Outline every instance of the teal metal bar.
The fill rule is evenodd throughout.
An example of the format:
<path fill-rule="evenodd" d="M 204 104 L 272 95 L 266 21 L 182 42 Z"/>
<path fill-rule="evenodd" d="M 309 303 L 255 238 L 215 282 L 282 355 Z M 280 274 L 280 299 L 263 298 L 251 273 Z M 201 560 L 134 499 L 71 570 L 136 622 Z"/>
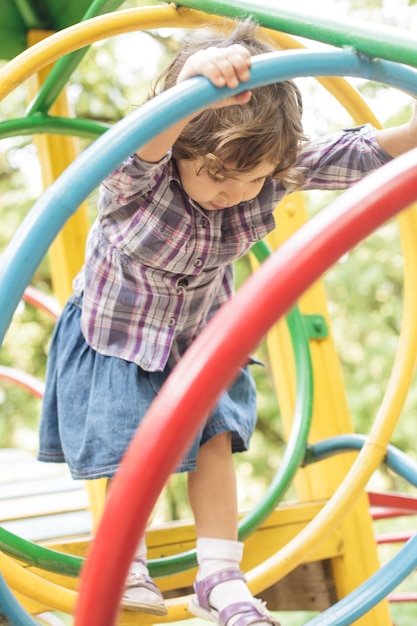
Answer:
<path fill-rule="evenodd" d="M 260 0 L 181 0 L 178 4 L 183 7 L 191 8 L 212 14 L 241 19 L 252 15 L 264 27 L 340 47 L 350 47 L 368 56 L 403 63 L 417 67 L 417 50 L 415 34 L 405 30 L 374 23 L 370 23 L 345 17 L 340 20 L 325 18 L 316 13 L 312 10 L 308 12 L 300 12 L 288 8 L 289 3 L 278 0 L 268 2 Z M 312 9 L 315 3 L 311 3 Z"/>
<path fill-rule="evenodd" d="M 307 622 L 304 626 L 349 626 L 353 624 L 385 598 L 409 575 L 413 572 L 417 565 L 417 535 L 414 535 L 389 562 L 351 593 L 318 616 Z"/>
<path fill-rule="evenodd" d="M 318 616 L 307 622 L 306 626 L 349 626 L 374 607 L 392 591 L 409 575 L 414 571 L 417 565 L 417 534 L 408 541 L 396 555 L 377 572 L 351 593 Z M 349 434 L 330 438 L 317 443 L 309 447 L 307 463 L 312 463 L 341 452 L 352 450 L 360 450 L 367 440 L 366 436 Z M 393 446 L 389 444 L 384 464 L 412 485 L 417 487 L 417 463 L 407 455 Z"/>
<path fill-rule="evenodd" d="M 307 446 L 303 466 L 309 465 L 330 457 L 337 453 L 355 450 L 360 451 L 368 438 L 366 436 L 358 434 L 346 434 L 325 439 L 312 445 Z M 412 486 L 417 487 L 417 462 L 400 450 L 392 445 L 388 445 L 386 456 L 384 462 L 391 470 L 409 482 Z"/>

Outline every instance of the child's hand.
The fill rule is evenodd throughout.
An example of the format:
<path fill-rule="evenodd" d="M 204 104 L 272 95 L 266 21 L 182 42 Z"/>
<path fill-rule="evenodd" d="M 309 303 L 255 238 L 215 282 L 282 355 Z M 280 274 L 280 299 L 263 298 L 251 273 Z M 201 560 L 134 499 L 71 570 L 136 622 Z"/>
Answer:
<path fill-rule="evenodd" d="M 185 62 L 177 78 L 177 84 L 195 76 L 206 76 L 217 88 L 226 86 L 232 89 L 238 87 L 239 83 L 247 81 L 250 77 L 251 57 L 249 51 L 241 45 L 235 44 L 226 48 L 211 47 L 197 52 L 189 57 Z M 184 128 L 198 113 L 195 113 L 175 124 L 140 148 L 136 153 L 144 161 L 155 163 L 159 161 L 173 145 Z M 251 92 L 247 90 L 237 95 L 227 98 L 213 105 L 212 108 L 218 108 L 238 104 L 246 104 L 251 99 Z"/>
<path fill-rule="evenodd" d="M 241 45 L 236 44 L 226 48 L 220 48 L 212 47 L 198 51 L 187 59 L 177 79 L 177 84 L 191 77 L 200 75 L 208 78 L 217 87 L 221 87 L 226 86 L 230 88 L 236 88 L 240 82 L 246 82 L 250 77 L 251 57 L 249 51 Z M 251 94 L 250 90 L 224 100 L 212 106 L 217 108 L 234 104 L 243 104 L 249 101 Z"/>

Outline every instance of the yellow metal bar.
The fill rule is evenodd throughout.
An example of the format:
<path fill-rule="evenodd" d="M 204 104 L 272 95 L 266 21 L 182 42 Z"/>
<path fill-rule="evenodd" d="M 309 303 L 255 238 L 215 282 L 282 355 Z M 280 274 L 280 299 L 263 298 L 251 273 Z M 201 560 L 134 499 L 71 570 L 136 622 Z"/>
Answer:
<path fill-rule="evenodd" d="M 183 28 L 191 28 L 207 22 L 208 16 L 201 12 L 188 9 L 179 9 L 172 5 L 148 8 L 128 9 L 92 18 L 51 35 L 45 40 L 38 43 L 19 55 L 5 66 L 0 72 L 0 101 L 22 82 L 41 69 L 66 54 L 100 40 L 139 29 L 146 29 L 161 28 L 167 26 Z M 225 18 L 210 16 L 210 21 L 221 24 L 226 23 Z"/>
<path fill-rule="evenodd" d="M 310 434 L 310 442 L 321 440 L 334 435 L 353 432 L 340 365 L 331 331 L 326 338 L 309 341 L 313 366 L 314 386 L 313 419 Z M 331 560 L 337 597 L 342 598 L 370 576 L 379 568 L 379 559 L 366 495 L 362 492 L 357 492 L 357 501 L 350 511 L 340 516 L 338 529 L 343 547 L 341 554 Z M 268 334 L 267 343 L 285 431 L 287 438 L 292 426 L 296 380 L 294 362 L 289 334 L 285 322 L 281 321 Z M 349 470 L 356 454 L 350 453 L 337 456 L 300 470 L 297 474 L 294 482 L 299 498 L 304 502 L 330 498 L 342 482 Z M 270 245 L 275 248 L 303 224 L 307 218 L 301 194 L 295 194 L 281 202 L 276 211 L 276 220 L 279 226 L 269 239 Z M 300 311 L 304 314 L 318 314 L 324 316 L 330 330 L 331 324 L 327 309 L 323 283 L 320 279 L 302 297 L 299 302 Z M 384 603 L 363 617 L 360 623 L 367 626 L 390 626 L 388 604 Z M 298 556 L 305 562 L 307 551 L 300 549 Z M 285 572 L 290 572 L 298 563 L 294 560 Z M 328 537 L 330 531 L 323 530 L 323 537 Z"/>
<path fill-rule="evenodd" d="M 332 334 L 327 337 L 310 343 L 314 377 L 314 407 L 310 441 L 317 441 L 330 436 L 353 432 L 340 365 Z M 337 596 L 341 599 L 379 569 L 379 559 L 366 495 L 358 489 L 352 510 L 337 517 L 344 547 L 343 554 L 331 560 Z M 285 321 L 280 321 L 268 334 L 267 343 L 271 361 L 271 365 L 286 434 L 288 436 L 292 426 L 296 387 L 295 370 L 290 338 Z M 331 497 L 341 483 L 352 465 L 356 453 L 349 453 L 300 470 L 294 480 L 298 495 L 303 502 Z M 308 219 L 302 193 L 297 193 L 285 198 L 276 209 L 276 221 L 280 227 L 270 235 L 268 241 L 273 249 L 277 248 Z M 371 122 L 378 128 L 379 122 L 357 91 L 344 78 L 318 78 L 318 82 L 342 104 L 352 116 L 355 123 Z M 303 314 L 320 314 L 325 318 L 329 329 L 331 328 L 323 283 L 320 279 L 300 298 L 299 307 Z M 362 626 L 387 626 L 391 624 L 388 603 L 383 602 L 358 621 Z M 282 33 L 267 31 L 277 44 L 284 49 L 305 48 L 302 44 Z M 299 564 L 294 557 L 291 566 L 287 563 L 286 574 Z M 300 547 L 298 557 L 306 558 Z M 260 587 L 264 588 L 266 581 L 262 580 Z M 323 528 L 323 538 L 326 532 Z"/>
<path fill-rule="evenodd" d="M 338 597 L 343 597 L 379 568 L 379 563 L 367 498 L 364 491 L 369 478 L 384 456 L 393 429 L 398 420 L 406 392 L 411 382 L 415 358 L 415 350 L 413 359 L 397 358 L 392 377 L 397 382 L 400 377 L 405 388 L 388 391 L 381 409 L 377 442 L 361 454 L 363 461 L 358 460 L 354 466 L 360 476 L 350 486 L 351 499 L 346 502 L 346 493 L 342 493 L 333 506 L 334 520 L 329 519 L 329 513 L 323 513 L 307 527 L 299 537 L 269 560 L 271 570 L 266 562 L 254 570 L 254 580 L 259 582 L 252 587 L 255 593 L 269 584 L 271 579 L 257 577 L 256 571 L 271 574 L 275 566 L 275 580 L 279 579 L 306 558 L 306 547 L 315 545 L 339 524 L 345 548 L 342 557 L 331 560 Z M 314 372 L 314 413 L 310 441 L 316 441 L 331 435 L 352 432 L 352 428 L 343 380 L 332 336 L 323 340 L 310 342 Z M 281 322 L 268 333 L 268 344 L 277 391 L 286 431 L 290 431 L 295 395 L 295 372 L 290 341 L 286 324 Z M 295 479 L 298 495 L 305 500 L 330 497 L 349 471 L 355 454 L 351 453 L 335 459 L 330 459 L 300 471 Z M 342 78 L 319 78 L 319 82 L 346 108 L 357 124 L 369 122 L 380 128 L 380 123 L 355 89 Z M 283 201 L 277 209 L 276 220 L 280 227 L 270 237 L 269 243 L 275 249 L 307 220 L 302 194 L 294 194 Z M 323 283 L 319 280 L 300 300 L 300 310 L 305 313 L 319 313 L 325 317 L 330 328 Z M 366 626 L 392 625 L 387 603 L 383 602 L 356 623 Z M 404 247 L 404 255 L 414 255 L 405 239 L 414 218 L 400 216 L 398 220 Z M 286 34 L 268 32 L 282 48 L 299 48 L 304 47 Z M 360 469 L 365 473 L 368 453 L 374 460 L 373 470 L 361 476 Z M 410 321 L 415 313 L 414 304 L 409 302 Z M 414 273 L 415 260 L 411 259 L 406 265 Z M 403 346 L 407 346 L 410 336 L 405 335 Z M 406 282 L 412 285 L 415 279 L 412 275 Z M 412 341 L 411 353 L 415 346 Z"/>
<path fill-rule="evenodd" d="M 248 539 L 244 555 L 243 568 L 248 569 L 258 564 L 271 555 L 279 547 L 283 546 L 295 536 L 323 508 L 325 502 L 284 504 L 263 523 L 258 532 Z M 191 522 L 173 522 L 149 531 L 147 541 L 151 558 L 178 552 L 179 545 L 183 549 L 191 549 L 195 542 L 195 525 Z M 308 556 L 308 562 L 339 557 L 344 552 L 343 536 L 338 530 L 329 537 Z M 33 586 L 27 586 L 26 578 L 20 588 L 13 589 L 21 604 L 32 614 L 58 607 L 51 607 L 51 601 L 46 605 L 41 602 L 50 587 L 42 585 L 42 596 L 29 596 Z M 36 581 L 37 586 L 40 580 L 68 590 L 75 591 L 78 584 L 77 579 L 53 573 L 31 566 L 24 569 L 38 578 L 31 578 L 30 585 Z M 185 588 L 192 585 L 195 575 L 195 570 L 189 570 L 175 575 L 158 579 L 158 584 L 162 591 Z M 185 597 L 167 601 L 170 613 L 168 622 L 184 618 L 186 610 Z M 85 555 L 87 546 L 85 542 L 50 546 L 61 551 Z M 127 613 L 122 616 L 121 623 L 132 624 L 132 617 Z M 59 610 L 65 607 L 69 610 L 68 597 L 60 601 Z M 14 576 L 8 573 L 8 584 L 16 585 Z M 5 572 L 9 569 L 9 563 L 7 563 Z"/>
<path fill-rule="evenodd" d="M 417 250 L 415 244 L 417 237 L 417 210 L 413 207 L 400 214 L 398 219 L 405 258 L 404 315 L 398 350 L 385 397 L 369 435 L 369 439 L 359 454 L 351 469 L 331 500 L 310 524 L 292 541 L 284 548 L 248 574 L 249 584 L 255 593 L 283 577 L 304 559 L 306 555 L 338 524 L 354 505 L 360 493 L 364 491 L 369 479 L 382 461 L 386 453 L 386 448 L 391 438 L 410 386 L 415 368 L 417 349 L 417 328 L 415 324 L 417 305 L 417 294 L 415 288 L 417 277 Z"/>
<path fill-rule="evenodd" d="M 89 229 L 86 204 L 83 204 L 69 220 L 56 238 L 50 249 L 50 263 L 53 287 L 54 292 L 62 307 L 72 291 L 72 280 L 83 264 L 86 237 Z M 41 134 L 34 136 L 33 140 L 36 146 L 41 165 L 44 189 L 52 184 L 75 159 L 80 152 L 77 138 L 62 136 Z M 45 68 L 32 76 L 28 82 L 28 86 L 30 98 L 35 96 L 49 72 L 49 68 Z M 50 114 L 69 118 L 70 114 L 65 92 L 63 92 L 57 100 L 50 112 Z M 46 31 L 32 30 L 27 35 L 29 47 L 40 41 L 43 41 L 52 34 Z"/>
<path fill-rule="evenodd" d="M 61 306 L 65 303 L 72 291 L 72 283 L 73 279 L 82 266 L 84 258 L 85 243 L 89 228 L 88 212 L 86 203 L 82 203 L 76 212 L 67 222 L 55 239 L 49 250 L 49 258 L 53 290 Z M 56 180 L 75 159 L 80 152 L 80 148 L 78 138 L 54 135 L 40 134 L 34 136 L 33 140 L 36 145 L 41 166 L 43 185 L 45 189 Z M 87 481 L 87 486 L 90 496 L 90 504 L 95 528 L 97 528 L 104 506 L 105 481 Z M 31 76 L 28 82 L 29 98 L 34 98 L 49 73 L 50 65 Z M 50 113 L 62 117 L 70 117 L 71 113 L 68 104 L 65 91 L 63 91 L 54 103 Z M 33 30 L 27 34 L 29 46 L 33 46 L 49 37 L 51 33 L 47 31 Z"/>
<path fill-rule="evenodd" d="M 75 606 L 76 594 L 74 591 L 70 591 L 58 585 L 48 582 L 19 565 L 12 559 L 0 551 L 0 569 L 7 583 L 11 589 L 20 593 L 24 596 L 35 599 L 39 604 L 54 610 L 58 610 L 69 613 L 73 612 Z"/>
<path fill-rule="evenodd" d="M 217 16 L 209 16 L 201 12 L 183 8 L 177 8 L 172 5 L 157 7 L 133 9 L 116 12 L 110 15 L 98 16 L 52 35 L 45 41 L 38 43 L 8 63 L 0 72 L 0 99 L 2 99 L 18 85 L 34 73 L 65 54 L 105 38 L 139 29 L 155 28 L 167 26 L 186 28 L 192 28 L 204 23 L 209 20 L 223 26 L 227 26 L 228 20 Z M 356 97 L 356 91 L 343 78 L 319 78 L 319 82 L 335 96 L 347 109 L 353 97 L 356 101 L 355 108 L 357 112 L 362 106 L 368 120 L 372 122 L 376 120 L 369 108 L 362 102 L 360 105 Z M 294 49 L 303 48 L 304 46 L 286 34 L 264 29 L 282 48 Z"/>

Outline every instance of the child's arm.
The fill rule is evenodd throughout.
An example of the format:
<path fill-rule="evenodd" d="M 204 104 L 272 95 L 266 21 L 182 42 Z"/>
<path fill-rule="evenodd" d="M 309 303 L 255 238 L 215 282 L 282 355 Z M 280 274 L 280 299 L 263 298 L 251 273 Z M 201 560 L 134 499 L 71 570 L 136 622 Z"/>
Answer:
<path fill-rule="evenodd" d="M 250 53 L 242 46 L 236 44 L 226 48 L 217 48 L 213 47 L 199 51 L 187 59 L 177 79 L 177 84 L 191 77 L 200 75 L 208 78 L 217 87 L 227 86 L 235 89 L 239 83 L 249 80 L 251 61 Z M 153 139 L 137 151 L 137 155 L 144 161 L 157 162 L 162 158 L 173 145 L 183 129 L 197 113 L 192 116 L 182 120 Z M 247 91 L 217 103 L 213 108 L 247 103 L 250 98 L 250 92 Z"/>
<path fill-rule="evenodd" d="M 411 120 L 406 124 L 397 127 L 380 130 L 376 132 L 376 138 L 381 148 L 393 157 L 396 157 L 412 149 L 417 147 L 417 100 L 414 106 L 414 113 Z"/>

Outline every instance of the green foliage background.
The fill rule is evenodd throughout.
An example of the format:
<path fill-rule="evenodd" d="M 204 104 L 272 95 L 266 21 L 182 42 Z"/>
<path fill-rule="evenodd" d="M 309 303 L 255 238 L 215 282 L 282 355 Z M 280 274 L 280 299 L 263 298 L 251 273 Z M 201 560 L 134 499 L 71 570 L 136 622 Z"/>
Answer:
<path fill-rule="evenodd" d="M 367 433 L 382 401 L 397 347 L 402 315 L 403 259 L 397 226 L 394 220 L 360 244 L 327 273 L 325 281 L 332 326 L 343 370 L 352 417 L 357 432 Z M 119 37 L 93 45 L 71 79 L 68 92 L 77 116 L 113 123 L 128 113 L 145 99 L 152 79 L 166 64 L 177 47 L 182 33 L 168 28 L 153 33 L 134 33 L 123 38 Z M 277 398 L 274 391 L 265 346 L 261 345 L 257 354 L 267 367 L 253 367 L 259 394 L 259 423 L 249 452 L 236 458 L 239 481 L 239 495 L 242 509 L 252 507 L 258 501 L 278 467 L 283 454 L 283 438 Z M 36 152 L 29 136 L 0 140 L 0 251 L 7 245 L 22 220 L 41 193 Z M 21 369 L 43 380 L 49 341 L 54 323 L 46 314 L 22 303 L 16 313 L 0 353 L 0 363 Z M 0 447 L 20 447 L 36 450 L 40 401 L 11 384 L 0 382 Z M 311 82 L 300 82 L 305 102 L 307 131 L 312 135 L 327 133 L 350 124 L 351 120 L 338 104 Z M 343 0 L 339 3 L 341 10 L 374 23 L 380 20 L 408 28 L 404 15 L 416 4 L 415 0 L 400 3 L 387 0 Z M 384 115 L 380 120 L 388 126 L 404 122 L 410 118 L 411 104 L 404 99 L 386 107 L 381 105 L 394 96 L 391 89 L 362 81 L 357 86 L 369 104 Z M 414 383 L 392 442 L 415 459 L 417 434 L 417 391 Z M 183 476 L 172 476 L 158 505 L 156 516 L 159 521 L 189 516 Z M 26 86 L 22 85 L 0 104 L 0 120 L 23 116 L 26 104 Z M 401 480 L 382 469 L 374 481 L 380 489 L 410 490 Z M 36 272 L 32 284 L 46 293 L 51 293 L 49 265 L 46 258 Z M 312 193 L 306 198 L 312 215 L 331 201 L 335 194 Z M 250 273 L 248 258 L 237 263 L 237 280 L 240 285 Z M 123 7 L 159 4 L 148 0 L 125 2 Z M 88 201 L 92 220 L 95 214 L 95 193 Z M 155 57 L 153 67 L 149 65 L 150 54 Z"/>

